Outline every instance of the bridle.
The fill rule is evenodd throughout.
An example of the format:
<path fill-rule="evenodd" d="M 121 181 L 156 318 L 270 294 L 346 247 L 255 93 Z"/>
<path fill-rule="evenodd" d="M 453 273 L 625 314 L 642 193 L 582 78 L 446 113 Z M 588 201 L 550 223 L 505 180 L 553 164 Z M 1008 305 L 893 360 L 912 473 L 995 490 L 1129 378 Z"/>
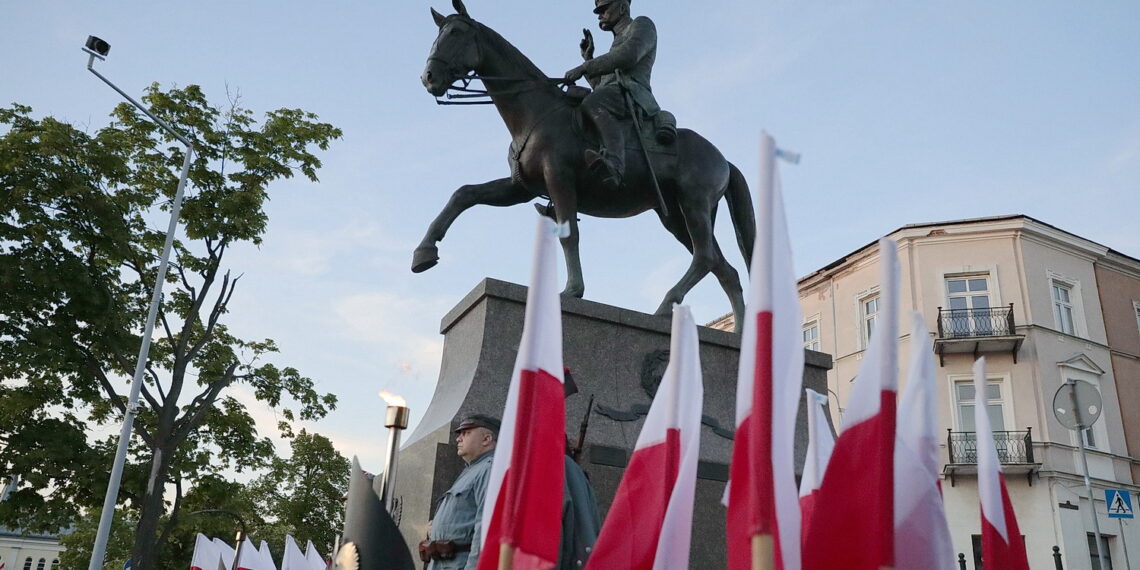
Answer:
<path fill-rule="evenodd" d="M 471 82 L 475 80 L 484 81 L 488 80 L 510 82 L 515 82 L 519 84 L 506 90 L 497 91 L 496 95 L 512 95 L 540 88 L 547 85 L 565 85 L 565 80 L 561 78 L 544 78 L 538 79 L 514 77 L 478 75 L 474 71 L 464 74 L 463 70 L 452 62 L 438 56 L 433 55 L 428 57 L 428 62 L 435 62 L 441 65 L 450 76 L 456 77 L 445 93 L 444 98 L 436 97 L 436 103 L 440 105 L 477 105 L 493 103 L 489 90 L 485 88 L 480 89 L 471 87 Z M 482 61 L 482 47 L 477 33 L 474 40 L 476 53 L 476 61 Z M 466 24 L 474 28 L 475 22 L 459 19 Z"/>

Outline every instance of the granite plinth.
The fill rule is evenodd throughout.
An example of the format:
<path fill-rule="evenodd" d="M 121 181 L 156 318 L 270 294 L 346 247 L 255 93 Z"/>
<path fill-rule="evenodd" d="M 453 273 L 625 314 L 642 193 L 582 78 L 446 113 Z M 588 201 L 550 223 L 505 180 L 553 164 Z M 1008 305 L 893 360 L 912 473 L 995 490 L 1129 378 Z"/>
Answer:
<path fill-rule="evenodd" d="M 437 498 L 447 490 L 464 465 L 455 454 L 452 432 L 459 418 L 472 412 L 501 416 L 522 331 L 526 296 L 526 287 L 486 278 L 443 318 L 440 331 L 446 336 L 437 389 L 425 415 L 400 451 L 396 495 L 400 504 L 396 516 L 402 533 L 411 546 L 423 539 Z M 581 463 L 595 490 L 603 518 L 609 508 L 642 425 L 651 397 L 668 358 L 670 319 L 579 299 L 562 299 L 564 362 L 580 392 L 566 399 L 566 431 L 574 442 L 592 394 L 594 401 Z M 690 567 L 699 568 L 725 567 L 724 507 L 720 504 L 731 458 L 740 335 L 699 326 L 700 352 L 704 386 L 704 409 Z M 832 366 L 829 355 L 807 351 L 803 385 L 826 394 L 826 371 Z M 802 399 L 796 435 L 797 475 L 802 467 L 807 445 L 806 401 Z"/>

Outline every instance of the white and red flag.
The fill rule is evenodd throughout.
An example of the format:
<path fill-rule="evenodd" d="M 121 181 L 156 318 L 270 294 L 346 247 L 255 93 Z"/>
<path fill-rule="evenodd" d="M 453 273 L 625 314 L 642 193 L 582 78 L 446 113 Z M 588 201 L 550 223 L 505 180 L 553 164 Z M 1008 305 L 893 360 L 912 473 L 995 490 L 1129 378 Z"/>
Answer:
<path fill-rule="evenodd" d="M 912 312 L 911 349 L 910 367 L 898 410 L 894 476 L 895 480 L 895 564 L 897 568 L 920 568 L 934 570 L 955 570 L 954 554 L 940 486 L 938 433 L 936 424 L 937 412 L 937 397 L 932 342 L 921 313 Z"/>
<path fill-rule="evenodd" d="M 503 414 L 500 432 L 491 468 L 482 517 L 483 540 L 478 562 L 478 570 L 498 570 L 501 556 L 511 556 L 510 567 L 514 570 L 538 570 L 556 566 L 559 556 L 564 477 L 565 421 L 561 311 L 556 269 L 559 228 L 548 218 L 540 216 L 537 225 L 531 279 L 527 295 L 523 332 Z"/>
<path fill-rule="evenodd" d="M 309 540 L 306 547 L 305 556 L 308 570 L 326 570 L 329 566 L 329 565 L 313 544 L 311 540 Z"/>
<path fill-rule="evenodd" d="M 688 306 L 674 305 L 670 349 L 670 361 L 649 410 L 621 482 L 586 566 L 586 570 L 665 570 L 689 568 L 690 543 L 700 439 L 703 391 L 697 329 Z"/>
<path fill-rule="evenodd" d="M 235 553 L 234 548 L 230 546 L 225 542 L 219 538 L 215 537 L 213 541 L 220 554 L 222 564 L 225 570 L 232 570 Z"/>
<path fill-rule="evenodd" d="M 727 492 L 728 567 L 732 570 L 743 570 L 753 567 L 754 550 L 761 566 L 781 570 L 798 570 L 800 566 L 800 510 L 797 498 L 793 452 L 795 424 L 801 390 L 804 361 L 799 301 L 786 222 L 775 162 L 779 152 L 771 136 L 764 133 L 761 142 L 761 177 L 758 200 L 757 233 L 752 257 L 747 307 L 744 317 L 739 364 L 736 411 L 736 431 Z"/>
<path fill-rule="evenodd" d="M 217 570 L 221 561 L 221 554 L 212 539 L 201 533 L 197 533 L 194 548 L 190 565 L 190 570 Z"/>
<path fill-rule="evenodd" d="M 805 395 L 807 403 L 808 429 L 808 443 L 799 492 L 799 497 L 802 521 L 801 528 L 805 537 L 831 453 L 835 444 L 835 439 L 827 419 L 825 408 L 828 404 L 827 397 L 813 390 L 805 388 Z"/>
<path fill-rule="evenodd" d="M 978 471 L 978 487 L 981 506 L 982 555 L 987 567 L 1000 568 L 1007 570 L 1029 570 L 1025 547 L 1002 473 L 987 409 L 985 405 L 975 405 L 975 422 Z M 974 362 L 973 370 L 976 401 L 982 401 L 986 392 L 985 357 L 980 357 Z"/>
<path fill-rule="evenodd" d="M 887 237 L 879 240 L 879 261 L 881 268 L 881 281 L 877 315 L 873 321 L 866 321 L 871 330 L 870 345 L 864 355 L 843 420 L 843 427 L 831 455 L 804 543 L 803 562 L 806 570 L 831 570 L 837 568 L 856 570 L 877 570 L 894 567 L 894 455 L 896 424 L 898 312 L 900 275 L 896 243 Z"/>
<path fill-rule="evenodd" d="M 246 536 L 238 546 L 239 551 L 237 555 L 238 558 L 236 564 L 238 570 L 273 570 L 275 569 L 265 567 L 259 550 Z"/>
<path fill-rule="evenodd" d="M 290 535 L 286 535 L 283 556 L 281 566 L 281 570 L 308 570 L 308 566 L 304 555 L 297 544 L 294 538 Z"/>

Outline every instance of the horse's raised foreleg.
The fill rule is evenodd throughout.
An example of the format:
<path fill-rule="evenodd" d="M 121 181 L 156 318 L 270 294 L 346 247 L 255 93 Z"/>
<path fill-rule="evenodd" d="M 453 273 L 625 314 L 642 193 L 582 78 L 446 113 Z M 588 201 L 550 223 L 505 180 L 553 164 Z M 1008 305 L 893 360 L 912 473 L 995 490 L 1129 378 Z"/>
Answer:
<path fill-rule="evenodd" d="M 431 223 L 423 239 L 414 251 L 412 266 L 412 272 L 422 272 L 436 265 L 439 258 L 436 243 L 443 239 L 447 230 L 459 215 L 467 209 L 476 205 L 509 206 L 526 202 L 535 197 L 522 186 L 513 183 L 511 178 L 507 177 L 480 184 L 464 185 L 455 191 L 443 209 Z"/>

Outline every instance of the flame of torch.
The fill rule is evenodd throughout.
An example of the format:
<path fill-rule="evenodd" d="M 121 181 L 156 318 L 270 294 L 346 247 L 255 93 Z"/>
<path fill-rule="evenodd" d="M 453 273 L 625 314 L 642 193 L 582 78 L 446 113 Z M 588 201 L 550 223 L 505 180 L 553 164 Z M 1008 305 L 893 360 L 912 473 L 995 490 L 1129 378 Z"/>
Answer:
<path fill-rule="evenodd" d="M 406 407 L 407 405 L 405 398 L 391 393 L 387 391 L 380 391 L 379 395 L 389 406 Z"/>

